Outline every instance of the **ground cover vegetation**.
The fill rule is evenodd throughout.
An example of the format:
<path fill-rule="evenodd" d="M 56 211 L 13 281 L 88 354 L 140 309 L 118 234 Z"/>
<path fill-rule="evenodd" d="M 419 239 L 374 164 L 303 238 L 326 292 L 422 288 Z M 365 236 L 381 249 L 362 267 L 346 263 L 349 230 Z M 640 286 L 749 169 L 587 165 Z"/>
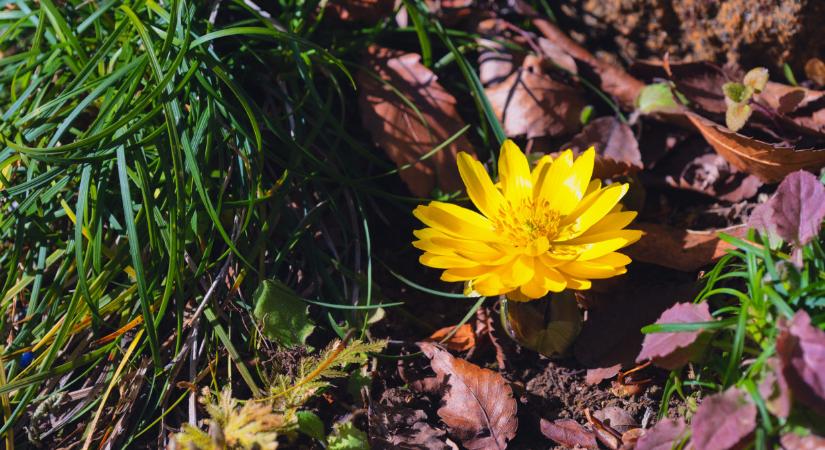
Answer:
<path fill-rule="evenodd" d="M 165 1 L 0 0 L 0 373 L 0 438 L 5 448 L 337 449 L 546 448 L 670 449 L 819 448 L 825 445 L 825 254 L 820 235 L 825 209 L 825 90 L 825 68 L 817 39 L 816 2 L 611 2 L 347 0 L 258 2 L 253 0 Z M 752 23 L 730 17 L 761 17 Z"/>

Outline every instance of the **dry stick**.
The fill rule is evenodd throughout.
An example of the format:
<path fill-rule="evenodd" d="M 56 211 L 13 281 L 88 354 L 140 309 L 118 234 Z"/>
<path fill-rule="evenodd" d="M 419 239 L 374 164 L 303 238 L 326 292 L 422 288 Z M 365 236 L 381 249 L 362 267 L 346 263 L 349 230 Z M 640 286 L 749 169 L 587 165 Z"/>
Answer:
<path fill-rule="evenodd" d="M 635 109 L 635 102 L 641 90 L 645 87 L 645 83 L 629 74 L 622 68 L 597 58 L 587 50 L 574 41 L 556 26 L 547 20 L 536 16 L 532 21 L 533 25 L 549 40 L 560 47 L 573 58 L 587 64 L 600 76 L 600 88 L 606 93 L 616 98 L 625 109 Z"/>

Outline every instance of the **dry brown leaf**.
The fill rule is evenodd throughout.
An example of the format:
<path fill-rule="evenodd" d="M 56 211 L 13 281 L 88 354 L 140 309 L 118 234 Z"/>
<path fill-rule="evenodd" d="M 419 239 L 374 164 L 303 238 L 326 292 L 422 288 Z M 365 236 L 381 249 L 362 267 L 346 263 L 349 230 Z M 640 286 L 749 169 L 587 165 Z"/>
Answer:
<path fill-rule="evenodd" d="M 687 116 L 711 146 L 730 163 L 743 171 L 754 175 L 767 183 L 773 183 L 781 181 L 787 174 L 801 169 L 817 171 L 825 165 L 825 150 L 797 150 L 791 147 L 770 144 L 727 130 L 713 122 L 694 113 L 688 112 Z"/>
<path fill-rule="evenodd" d="M 475 345 L 475 334 L 471 325 L 469 324 L 465 324 L 458 328 L 455 334 L 441 344 L 451 350 L 461 352 L 472 349 Z M 440 329 L 434 332 L 426 341 L 431 342 L 441 342 L 455 327 L 449 326 Z"/>
<path fill-rule="evenodd" d="M 726 251 L 734 247 L 718 238 L 719 233 L 724 233 L 738 237 L 744 237 L 748 228 L 742 224 L 718 230 L 698 231 L 681 229 L 662 224 L 643 222 L 635 222 L 634 227 L 645 232 L 645 236 L 637 243 L 624 250 L 632 259 L 663 266 L 678 270 L 690 272 L 698 270 L 705 266 L 714 262 L 725 255 Z"/>
<path fill-rule="evenodd" d="M 769 82 L 761 93 L 755 96 L 756 100 L 765 104 L 779 113 L 784 125 L 788 125 L 795 130 L 804 134 L 809 134 L 813 132 L 815 136 L 820 137 L 825 133 L 825 92 L 796 86 L 791 86 L 779 83 Z"/>
<path fill-rule="evenodd" d="M 609 95 L 616 98 L 622 106 L 628 109 L 633 109 L 638 96 L 645 84 L 629 74 L 622 68 L 597 58 L 582 46 L 577 43 L 550 21 L 540 17 L 532 17 L 532 23 L 549 41 L 576 60 L 580 61 L 591 68 L 599 77 L 600 88 Z"/>
<path fill-rule="evenodd" d="M 563 446 L 570 448 L 574 448 L 597 449 L 598 447 L 594 433 L 586 429 L 576 421 L 571 419 L 562 419 L 551 422 L 542 418 L 540 421 L 540 429 L 543 435 L 549 439 Z"/>
<path fill-rule="evenodd" d="M 511 387 L 500 374 L 454 357 L 444 349 L 432 343 L 420 342 L 419 347 L 431 361 L 431 367 L 440 379 L 449 387 L 442 400 L 444 405 L 438 410 L 438 414 L 453 434 L 459 438 L 468 450 L 495 449 L 503 450 L 515 436 L 518 427 L 517 406 Z"/>
<path fill-rule="evenodd" d="M 595 147 L 597 155 L 594 170 L 594 178 L 608 178 L 619 175 L 625 175 L 642 169 L 643 165 L 638 143 L 631 128 L 613 115 L 596 119 L 587 124 L 581 132 L 561 148 L 565 149 L 569 148 L 578 153 L 584 151 L 591 146 Z"/>
<path fill-rule="evenodd" d="M 608 406 L 603 409 L 595 412 L 593 416 L 612 428 L 622 433 L 639 426 L 638 422 L 623 408 L 616 406 Z"/>
<path fill-rule="evenodd" d="M 419 62 L 421 56 L 371 45 L 364 65 L 379 75 L 381 79 L 405 95 L 410 103 L 405 102 L 385 84 L 375 78 L 373 73 L 365 70 L 358 71 L 359 101 L 363 124 L 378 145 L 383 148 L 399 168 L 412 165 L 399 173 L 412 193 L 420 197 L 428 197 L 436 186 L 447 192 L 459 190 L 463 187 L 456 165 L 456 155 L 459 150 L 474 153 L 468 140 L 462 135 L 445 148 L 423 161 L 419 161 L 423 156 L 452 136 L 465 125 L 456 108 L 456 99 L 438 83 L 437 76 Z"/>
<path fill-rule="evenodd" d="M 492 346 L 495 353 L 496 362 L 499 370 L 506 370 L 508 366 L 505 352 L 503 347 L 495 333 L 494 316 L 488 307 L 482 306 L 477 311 L 476 315 L 475 330 L 476 340 L 480 342 L 487 342 Z M 475 347 L 467 356 L 468 360 L 473 353 L 479 347 Z"/>
<path fill-rule="evenodd" d="M 804 70 L 807 77 L 809 79 L 818 85 L 821 86 L 825 85 L 825 62 L 818 58 L 811 58 L 805 63 Z"/>
<path fill-rule="evenodd" d="M 424 411 L 400 406 L 388 407 L 375 403 L 370 405 L 368 413 L 370 432 L 370 443 L 373 448 L 391 448 L 411 450 L 446 450 L 450 448 L 446 443 L 445 431 L 434 428 L 427 423 L 427 415 Z"/>
<path fill-rule="evenodd" d="M 519 69 L 514 72 L 503 81 L 485 89 L 487 95 L 495 113 L 501 122 L 508 137 L 526 136 L 528 138 L 563 135 L 577 131 L 580 126 L 580 113 L 586 104 L 581 91 L 559 81 L 542 71 L 540 58 L 528 55 Z"/>

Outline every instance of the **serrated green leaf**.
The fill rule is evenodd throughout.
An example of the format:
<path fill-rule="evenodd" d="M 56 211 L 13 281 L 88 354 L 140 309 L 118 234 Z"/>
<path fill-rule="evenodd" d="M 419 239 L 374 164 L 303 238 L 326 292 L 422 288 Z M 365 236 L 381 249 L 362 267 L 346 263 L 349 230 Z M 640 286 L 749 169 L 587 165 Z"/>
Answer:
<path fill-rule="evenodd" d="M 298 428 L 301 433 L 320 441 L 325 441 L 326 439 L 323 422 L 321 420 L 317 415 L 310 411 L 298 411 L 297 414 Z"/>
<path fill-rule="evenodd" d="M 328 450 L 369 450 L 370 448 L 367 435 L 362 431 L 354 426 L 351 422 L 338 423 L 333 427 L 333 431 L 328 438 Z"/>
<path fill-rule="evenodd" d="M 308 305 L 304 302 L 288 287 L 277 280 L 265 280 L 258 288 L 253 295 L 254 303 L 254 316 L 261 324 L 265 335 L 269 338 L 286 347 L 292 347 L 305 344 L 307 338 L 313 331 L 315 326 L 308 316 Z"/>
<path fill-rule="evenodd" d="M 656 112 L 666 112 L 676 110 L 678 106 L 668 83 L 656 83 L 645 86 L 640 93 L 637 99 L 637 106 L 639 111 L 643 114 L 648 114 Z"/>

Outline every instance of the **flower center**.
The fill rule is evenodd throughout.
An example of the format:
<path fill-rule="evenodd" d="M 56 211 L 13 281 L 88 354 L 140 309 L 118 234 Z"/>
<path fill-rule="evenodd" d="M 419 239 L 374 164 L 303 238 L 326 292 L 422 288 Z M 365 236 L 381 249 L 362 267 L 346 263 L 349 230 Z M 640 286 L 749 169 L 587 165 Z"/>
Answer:
<path fill-rule="evenodd" d="M 515 204 L 507 200 L 502 205 L 497 215 L 493 220 L 495 230 L 517 247 L 527 247 L 531 245 L 538 239 L 543 237 L 551 241 L 557 235 L 560 218 L 560 214 L 550 206 L 549 202 L 545 200 L 534 201 L 528 200 Z"/>

